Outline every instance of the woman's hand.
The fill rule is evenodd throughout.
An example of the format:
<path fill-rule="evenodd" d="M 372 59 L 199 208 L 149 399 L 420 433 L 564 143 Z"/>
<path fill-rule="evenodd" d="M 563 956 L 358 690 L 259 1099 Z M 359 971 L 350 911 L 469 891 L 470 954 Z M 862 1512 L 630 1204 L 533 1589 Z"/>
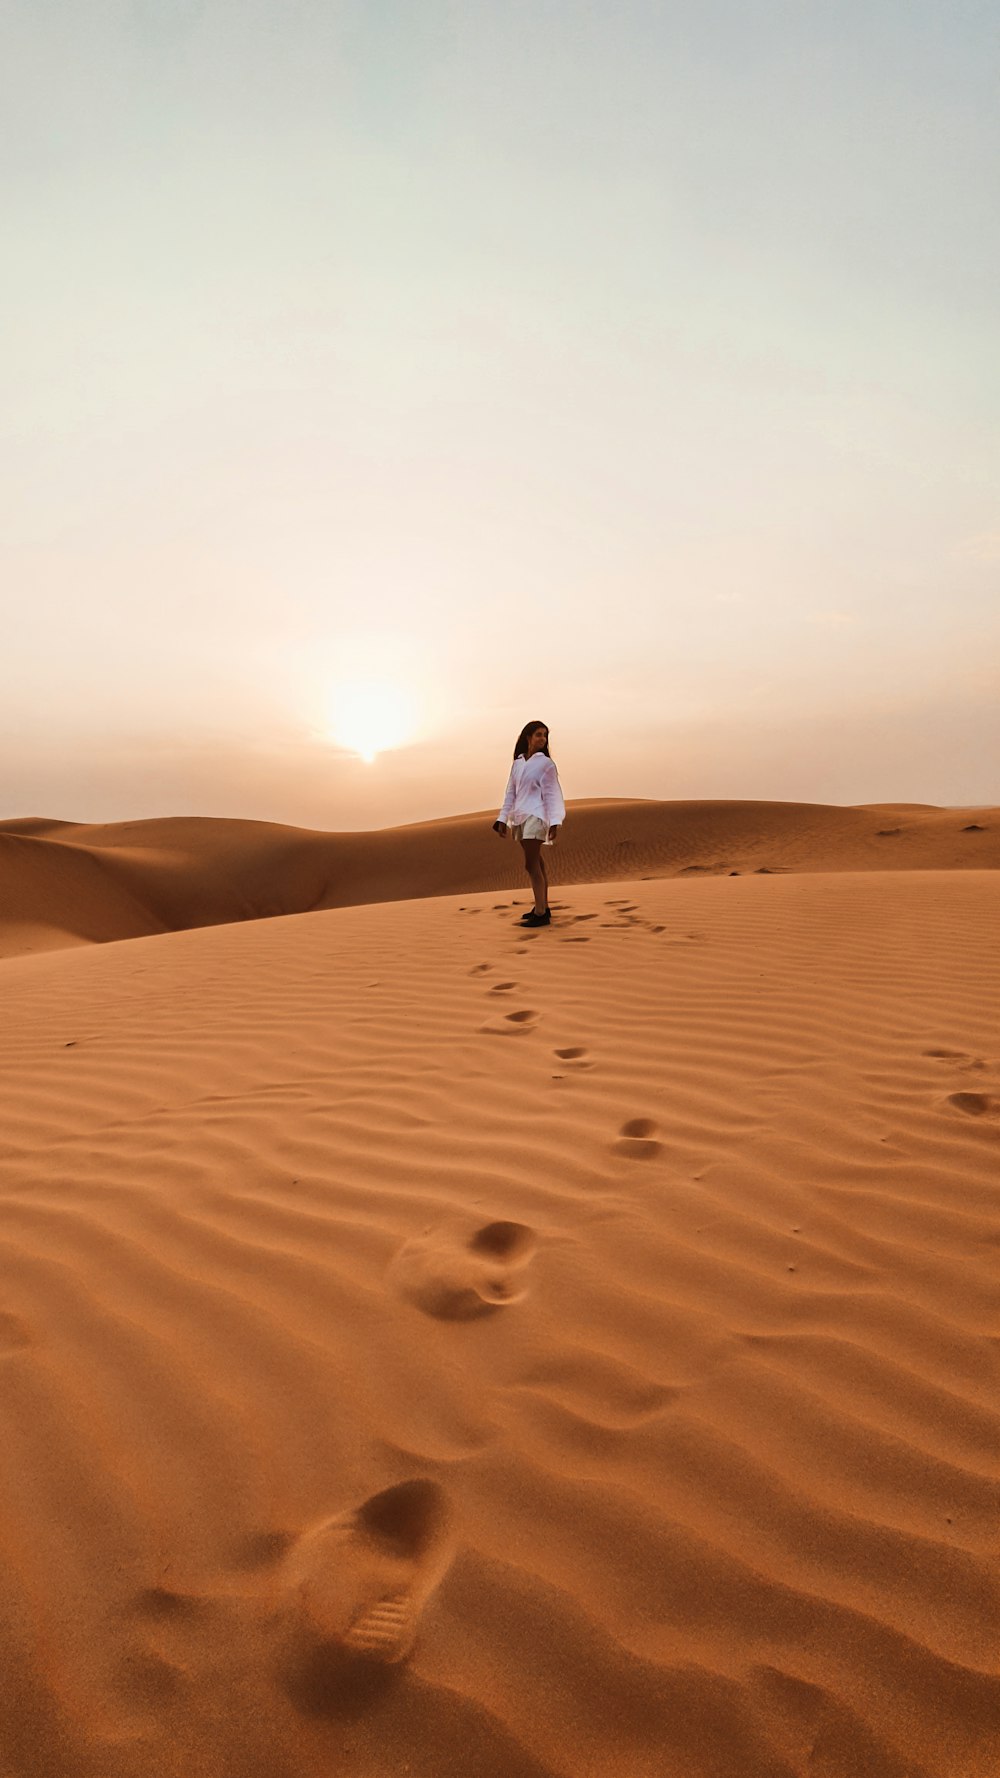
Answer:
<path fill-rule="evenodd" d="M 559 829 L 557 824 L 557 826 L 550 827 L 548 837 L 550 841 L 554 841 L 558 834 Z"/>
<path fill-rule="evenodd" d="M 502 836 L 506 836 L 507 832 L 507 825 L 498 819 L 493 825 L 493 830 Z"/>

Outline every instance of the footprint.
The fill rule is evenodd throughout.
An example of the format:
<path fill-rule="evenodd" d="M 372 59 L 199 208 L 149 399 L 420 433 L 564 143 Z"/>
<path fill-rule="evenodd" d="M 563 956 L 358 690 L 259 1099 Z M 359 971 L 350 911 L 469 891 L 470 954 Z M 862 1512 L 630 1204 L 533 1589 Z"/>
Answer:
<path fill-rule="evenodd" d="M 526 1033 L 532 1030 L 537 1014 L 528 1008 L 504 1015 L 498 1020 L 489 1022 L 479 1027 L 480 1033 L 509 1036 Z"/>
<path fill-rule="evenodd" d="M 966 1114 L 974 1116 L 982 1116 L 990 1113 L 994 1108 L 994 1102 L 989 1095 L 968 1091 L 959 1091 L 948 1096 L 948 1103 Z"/>
<path fill-rule="evenodd" d="M 987 1067 L 987 1063 L 983 1059 L 972 1057 L 966 1053 L 948 1049 L 933 1049 L 922 1052 L 926 1057 L 952 1061 L 960 1066 L 962 1072 L 981 1071 Z"/>
<path fill-rule="evenodd" d="M 596 913 L 586 913 L 573 916 L 572 923 L 578 923 L 592 920 L 598 917 Z"/>
<path fill-rule="evenodd" d="M 651 1159 L 661 1152 L 661 1144 L 656 1138 L 659 1127 L 653 1119 L 639 1117 L 628 1120 L 620 1127 L 619 1139 L 614 1145 L 614 1152 L 625 1157 L 633 1159 Z"/>
<path fill-rule="evenodd" d="M 884 830 L 877 830 L 876 837 L 897 837 L 902 830 L 897 828 L 898 829 Z"/>
<path fill-rule="evenodd" d="M 589 936 L 579 936 L 577 937 L 568 937 L 562 940 L 562 942 L 569 943 L 579 943 L 590 942 Z"/>
<path fill-rule="evenodd" d="M 154 1583 L 137 1591 L 126 1610 L 127 1616 L 135 1620 L 137 1632 L 123 1651 L 120 1676 L 131 1694 L 154 1704 L 168 1702 L 190 1684 L 195 1662 L 217 1647 L 222 1626 L 218 1618 L 218 1599 Z"/>
<path fill-rule="evenodd" d="M 472 975 L 487 972 L 494 966 L 488 962 L 484 962 L 474 967 L 468 972 Z"/>
<path fill-rule="evenodd" d="M 982 832 L 987 830 L 985 828 L 978 824 L 972 823 L 962 828 L 961 832 Z"/>
<path fill-rule="evenodd" d="M 209 1602 L 198 1596 L 181 1592 L 158 1585 L 153 1585 L 140 1591 L 134 1602 L 135 1609 L 140 1615 L 156 1620 L 193 1620 L 207 1610 Z"/>
<path fill-rule="evenodd" d="M 29 1325 L 17 1315 L 4 1311 L 0 1311 L 0 1356 L 32 1346 L 36 1343 L 35 1335 Z"/>
<path fill-rule="evenodd" d="M 140 1648 L 127 1649 L 120 1662 L 119 1671 L 120 1681 L 131 1701 L 137 1701 L 154 1708 L 174 1703 L 189 1680 L 189 1676 L 183 1667 L 154 1652 Z"/>
<path fill-rule="evenodd" d="M 586 1047 L 582 1046 L 574 1046 L 555 1049 L 553 1053 L 560 1060 L 574 1063 L 578 1068 L 589 1068 L 593 1065 Z"/>
<path fill-rule="evenodd" d="M 473 1228 L 453 1220 L 433 1226 L 404 1244 L 389 1267 L 388 1280 L 397 1292 L 428 1314 L 441 1319 L 466 1320 L 477 1318 L 524 1299 L 528 1289 L 524 1274 L 536 1248 L 534 1232 L 525 1224 L 502 1220 Z"/>
<path fill-rule="evenodd" d="M 503 982 L 501 983 L 492 985 L 489 992 L 494 993 L 499 993 L 509 991 L 515 988 L 517 984 L 514 982 Z"/>
<path fill-rule="evenodd" d="M 333 1641 L 360 1659 L 389 1664 L 404 1660 L 415 1643 L 420 1615 L 450 1565 L 454 1551 L 453 1515 L 447 1495 L 438 1484 L 426 1478 L 394 1485 L 370 1497 L 360 1508 L 338 1515 L 301 1536 L 287 1558 L 284 1579 L 310 1625 L 326 1641 Z"/>

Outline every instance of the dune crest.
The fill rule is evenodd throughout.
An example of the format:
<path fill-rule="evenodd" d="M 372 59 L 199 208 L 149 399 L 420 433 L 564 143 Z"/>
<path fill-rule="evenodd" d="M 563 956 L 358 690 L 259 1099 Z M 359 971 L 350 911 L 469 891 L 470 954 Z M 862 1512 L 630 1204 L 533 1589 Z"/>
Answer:
<path fill-rule="evenodd" d="M 492 834 L 493 810 L 367 833 L 320 833 L 262 822 L 186 817 L 87 826 L 32 818 L 0 823 L 0 957 L 82 942 L 98 942 L 365 903 L 520 889 L 526 884 L 519 847 Z M 626 799 L 572 801 L 552 862 L 553 881 L 566 885 L 662 876 L 710 876 L 854 870 L 1000 869 L 1000 810 L 941 809 L 916 805 L 858 807 L 743 801 L 654 802 Z"/>

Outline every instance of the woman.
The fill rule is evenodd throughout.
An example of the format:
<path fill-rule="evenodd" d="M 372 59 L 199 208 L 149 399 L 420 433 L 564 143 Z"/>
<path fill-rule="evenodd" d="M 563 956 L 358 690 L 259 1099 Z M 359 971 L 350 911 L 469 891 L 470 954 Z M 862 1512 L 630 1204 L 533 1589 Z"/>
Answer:
<path fill-rule="evenodd" d="M 542 721 L 526 723 L 515 745 L 513 763 L 502 808 L 493 829 L 503 837 L 509 832 L 522 844 L 526 868 L 534 893 L 534 908 L 522 917 L 521 924 L 528 926 L 549 925 L 551 917 L 548 905 L 548 878 L 541 847 L 552 843 L 565 816 L 565 807 L 556 767 L 549 755 L 549 730 Z"/>

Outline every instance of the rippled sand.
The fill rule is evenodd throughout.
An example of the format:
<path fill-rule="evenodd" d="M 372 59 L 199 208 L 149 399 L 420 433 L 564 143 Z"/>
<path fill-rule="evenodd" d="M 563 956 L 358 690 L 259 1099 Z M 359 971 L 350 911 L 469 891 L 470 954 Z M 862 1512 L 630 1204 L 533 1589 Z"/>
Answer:
<path fill-rule="evenodd" d="M 441 895 L 45 951 L 1 966 L 0 1671 L 3 1778 L 385 1778 L 993 1778 L 1000 1732 L 998 1525 L 1000 1494 L 1000 969 L 997 873 L 976 868 L 757 874 L 744 859 L 740 875 L 636 877 L 557 888 L 551 928 L 519 931 L 526 892 Z"/>

